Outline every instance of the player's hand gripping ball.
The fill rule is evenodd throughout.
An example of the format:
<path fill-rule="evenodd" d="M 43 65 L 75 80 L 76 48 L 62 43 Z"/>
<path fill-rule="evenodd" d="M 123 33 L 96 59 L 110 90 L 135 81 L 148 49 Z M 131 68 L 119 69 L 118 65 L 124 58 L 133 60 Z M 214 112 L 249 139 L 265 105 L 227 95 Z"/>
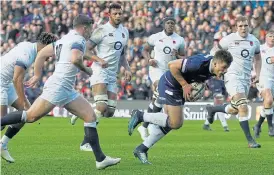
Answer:
<path fill-rule="evenodd" d="M 190 101 L 192 102 L 196 101 L 200 99 L 204 96 L 204 94 L 206 87 L 204 83 L 200 83 L 195 82 L 191 83 L 191 85 L 193 88 L 191 92 Z"/>

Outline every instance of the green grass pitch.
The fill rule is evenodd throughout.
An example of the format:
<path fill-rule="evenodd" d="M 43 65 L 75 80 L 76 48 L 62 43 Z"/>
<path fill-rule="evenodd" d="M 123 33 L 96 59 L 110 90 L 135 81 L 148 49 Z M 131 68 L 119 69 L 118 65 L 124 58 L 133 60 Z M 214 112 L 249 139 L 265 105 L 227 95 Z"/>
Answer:
<path fill-rule="evenodd" d="M 127 125 L 128 119 L 102 119 L 98 127 L 99 129 L 100 141 L 103 151 L 108 155 L 122 158 L 121 163 L 119 165 L 103 170 L 98 171 L 95 167 L 95 160 L 92 152 L 83 152 L 79 150 L 79 145 L 83 137 L 83 122 L 79 120 L 75 126 L 70 125 L 69 118 L 48 118 L 43 119 L 36 123 L 26 125 L 22 130 L 9 144 L 9 150 L 16 162 L 11 165 L 3 160 L 1 162 L 1 174 L 4 175 L 60 175 L 82 175 L 89 174 L 94 175 L 99 174 L 132 175 L 139 174 L 160 175 L 164 174 L 173 175 L 244 175 L 274 175 L 274 138 L 270 138 L 267 134 L 267 124 L 264 123 L 262 137 L 256 141 L 262 144 L 262 149 L 248 149 L 244 136 L 237 121 L 228 121 L 230 129 L 230 133 L 225 133 L 217 120 L 212 126 L 214 131 L 205 131 L 201 129 L 204 121 L 185 121 L 183 128 L 177 131 L 173 131 L 154 146 L 149 152 L 149 159 L 154 165 L 142 165 L 138 160 L 133 157 L 132 151 L 141 141 L 137 129 L 131 137 L 127 134 Z M 252 127 L 255 122 L 251 122 Z"/>

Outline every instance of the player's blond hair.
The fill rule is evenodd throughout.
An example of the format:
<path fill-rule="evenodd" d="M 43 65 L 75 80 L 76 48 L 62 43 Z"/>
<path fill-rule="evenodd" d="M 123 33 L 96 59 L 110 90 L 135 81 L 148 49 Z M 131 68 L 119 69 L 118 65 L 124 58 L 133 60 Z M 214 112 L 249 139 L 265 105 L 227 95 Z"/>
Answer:
<path fill-rule="evenodd" d="M 236 26 L 238 22 L 241 22 L 248 21 L 248 18 L 245 16 L 239 15 L 238 17 L 237 15 L 236 21 L 235 19 L 236 22 Z"/>

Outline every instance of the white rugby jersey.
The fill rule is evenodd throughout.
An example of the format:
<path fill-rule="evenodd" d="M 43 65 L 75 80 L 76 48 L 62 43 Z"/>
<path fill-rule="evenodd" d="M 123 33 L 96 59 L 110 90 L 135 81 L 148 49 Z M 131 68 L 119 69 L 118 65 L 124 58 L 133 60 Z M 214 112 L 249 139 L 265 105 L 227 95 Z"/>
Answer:
<path fill-rule="evenodd" d="M 260 43 L 259 41 L 254 35 L 250 34 L 245 38 L 243 38 L 236 32 L 224 37 L 220 40 L 219 44 L 222 48 L 223 49 L 227 50 L 232 54 L 233 58 L 231 65 L 228 69 L 227 74 L 235 74 L 236 76 L 240 76 L 244 78 L 250 78 L 253 65 L 253 63 L 254 55 L 260 53 Z M 210 54 L 213 55 L 215 54 L 214 49 L 212 49 Z"/>
<path fill-rule="evenodd" d="M 274 47 L 271 47 L 271 48 L 266 45 L 268 44 L 264 44 L 260 46 L 261 51 L 262 65 L 261 69 L 260 78 L 260 79 L 263 78 L 267 78 L 273 81 L 274 81 L 274 63 L 270 64 L 270 57 L 274 57 Z"/>
<path fill-rule="evenodd" d="M 157 68 L 167 71 L 168 69 L 168 63 L 171 61 L 176 59 L 176 57 L 171 55 L 172 50 L 175 49 L 175 50 L 184 49 L 185 45 L 185 43 L 184 38 L 175 33 L 169 36 L 166 35 L 164 31 L 151 35 L 148 39 L 148 43 L 149 45 L 154 47 L 154 59 L 157 60 L 158 67 Z"/>
<path fill-rule="evenodd" d="M 128 39 L 129 37 L 128 30 L 120 24 L 117 28 L 113 27 L 109 22 L 97 28 L 92 34 L 90 39 L 93 43 L 97 44 L 97 56 L 102 59 L 106 61 L 108 63 L 108 67 L 103 69 L 103 70 L 107 71 L 108 74 L 112 74 L 116 76 L 121 55 L 123 52 L 125 45 L 127 45 Z M 92 67 L 96 69 L 100 69 L 101 67 L 98 62 L 93 62 Z"/>
<path fill-rule="evenodd" d="M 79 71 L 79 70 L 75 65 L 71 63 L 71 50 L 73 49 L 77 49 L 85 53 L 86 45 L 86 41 L 84 37 L 79 34 L 74 30 L 72 30 L 66 35 L 65 35 L 60 39 L 53 43 L 56 60 L 55 66 L 55 70 L 53 74 L 50 78 L 51 83 L 57 84 L 69 89 L 74 89 L 75 79 L 76 81 L 76 75 Z"/>
<path fill-rule="evenodd" d="M 25 42 L 21 42 L 13 48 L 1 58 L 1 85 L 2 83 L 4 84 L 11 83 L 13 78 L 14 73 L 14 69 L 15 65 L 17 65 L 23 67 L 24 69 L 28 69 L 32 64 L 35 60 L 37 53 L 37 44 L 35 43 Z"/>

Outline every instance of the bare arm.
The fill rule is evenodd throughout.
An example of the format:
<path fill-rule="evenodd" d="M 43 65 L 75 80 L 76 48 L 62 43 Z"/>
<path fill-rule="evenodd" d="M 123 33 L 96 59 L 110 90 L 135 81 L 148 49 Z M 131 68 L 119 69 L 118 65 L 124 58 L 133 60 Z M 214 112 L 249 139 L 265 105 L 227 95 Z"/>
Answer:
<path fill-rule="evenodd" d="M 177 60 L 176 60 L 169 62 L 168 66 L 173 77 L 179 82 L 183 89 L 184 98 L 187 100 L 191 101 L 191 90 L 194 88 L 189 84 L 188 84 L 186 80 L 184 78 L 181 73 L 182 71 L 182 67 L 183 61 L 187 61 L 183 59 L 179 59 Z"/>
<path fill-rule="evenodd" d="M 52 44 L 49 44 L 41 50 L 39 51 L 36 57 L 34 64 L 34 75 L 27 83 L 26 81 L 26 85 L 30 87 L 34 87 L 39 80 L 42 75 L 42 69 L 47 58 L 54 56 L 54 49 Z"/>
<path fill-rule="evenodd" d="M 14 69 L 13 83 L 17 94 L 18 96 L 18 102 L 23 108 L 24 102 L 27 100 L 25 96 L 24 90 L 24 86 L 23 84 L 25 72 L 25 68 L 16 65 Z"/>
<path fill-rule="evenodd" d="M 183 59 L 177 59 L 179 60 L 175 60 L 168 63 L 168 67 L 169 67 L 171 73 L 175 79 L 179 82 L 182 87 L 187 86 L 185 85 L 189 85 L 188 84 L 184 78 L 181 74 L 181 67 Z"/>
<path fill-rule="evenodd" d="M 143 47 L 142 55 L 147 61 L 148 63 L 150 59 L 152 59 L 150 55 L 150 53 L 152 49 L 152 47 L 147 43 L 145 44 L 144 45 L 144 49 Z"/>
<path fill-rule="evenodd" d="M 40 78 L 42 74 L 42 69 L 44 65 L 44 63 L 46 60 L 48 58 L 54 55 L 54 49 L 52 44 L 49 44 L 40 51 L 39 51 L 35 60 L 34 67 L 34 76 L 38 77 Z"/>
<path fill-rule="evenodd" d="M 176 59 L 182 59 L 180 60 L 184 59 L 184 49 L 180 48 L 179 49 L 178 51 L 174 49 L 173 48 L 172 55 L 176 57 Z"/>
<path fill-rule="evenodd" d="M 127 49 L 127 46 L 125 46 L 123 50 L 123 52 L 120 59 L 120 65 L 124 67 L 126 70 L 130 71 L 130 67 L 128 62 L 126 58 L 126 53 L 125 53 Z"/>
<path fill-rule="evenodd" d="M 107 67 L 108 66 L 106 61 L 99 57 L 95 54 L 93 53 L 95 52 L 94 49 L 97 45 L 97 44 L 93 42 L 90 40 L 89 40 L 86 45 L 86 49 L 87 47 L 85 54 L 84 53 L 84 58 L 90 60 L 97 62 L 99 62 L 103 68 Z"/>
<path fill-rule="evenodd" d="M 77 49 L 72 49 L 71 52 L 71 63 L 73 64 L 82 71 L 88 74 L 88 75 L 92 75 L 92 73 L 91 69 L 90 69 L 83 64 L 83 52 Z"/>
<path fill-rule="evenodd" d="M 254 61 L 256 74 L 257 80 L 260 76 L 262 62 L 261 58 L 261 54 L 257 54 L 254 56 Z"/>

